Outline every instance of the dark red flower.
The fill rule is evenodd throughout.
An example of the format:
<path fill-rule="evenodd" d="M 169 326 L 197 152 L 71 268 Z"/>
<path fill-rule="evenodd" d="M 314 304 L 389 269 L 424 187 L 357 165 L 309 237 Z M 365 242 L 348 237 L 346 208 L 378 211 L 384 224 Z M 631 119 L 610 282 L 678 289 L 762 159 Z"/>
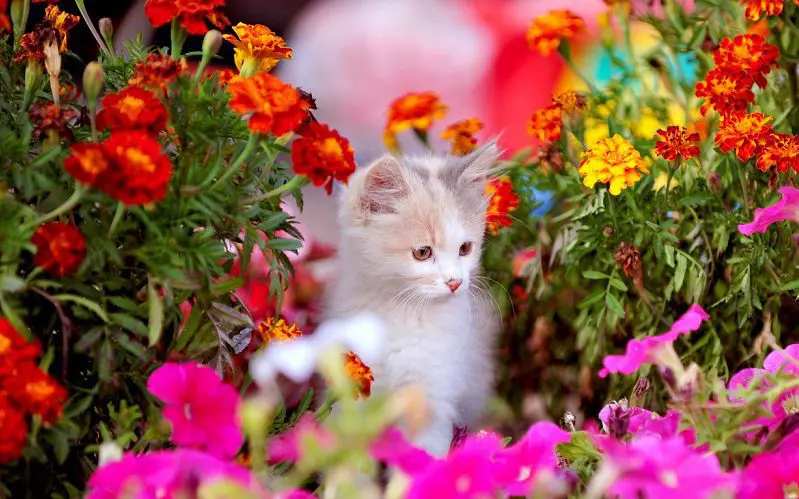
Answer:
<path fill-rule="evenodd" d="M 294 141 L 292 145 L 291 156 L 295 173 L 309 178 L 315 186 L 324 186 L 329 195 L 332 191 L 333 180 L 338 180 L 346 184 L 349 177 L 355 170 L 354 152 L 348 140 L 340 135 L 336 130 L 331 130 L 327 125 L 317 122 L 310 122 L 301 129 L 301 137 Z"/>
<path fill-rule="evenodd" d="M 221 30 L 229 26 L 230 22 L 220 9 L 225 6 L 225 0 L 147 0 L 145 4 L 145 12 L 154 28 L 167 24 L 174 18 L 178 18 L 179 22 L 190 34 L 203 35 L 208 31 L 206 20 Z"/>
<path fill-rule="evenodd" d="M 77 227 L 69 223 L 55 221 L 46 223 L 35 230 L 32 240 L 37 249 L 33 259 L 34 264 L 41 267 L 51 274 L 57 277 L 63 277 L 73 274 L 84 260 L 86 253 L 86 243 L 85 239 Z"/>
<path fill-rule="evenodd" d="M 103 110 L 97 115 L 97 125 L 99 129 L 110 128 L 114 130 L 126 129 L 131 130 L 144 130 L 157 134 L 165 129 L 168 117 L 168 112 L 162 102 L 149 90 L 137 87 L 128 87 L 118 92 L 106 95 L 102 100 Z"/>

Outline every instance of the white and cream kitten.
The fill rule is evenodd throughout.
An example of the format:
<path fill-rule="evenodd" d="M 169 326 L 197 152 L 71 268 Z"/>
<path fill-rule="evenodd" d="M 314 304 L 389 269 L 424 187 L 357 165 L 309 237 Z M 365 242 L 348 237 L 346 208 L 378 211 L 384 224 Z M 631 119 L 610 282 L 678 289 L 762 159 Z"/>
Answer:
<path fill-rule="evenodd" d="M 485 408 L 493 385 L 493 338 L 500 324 L 489 297 L 478 285 L 487 203 L 484 187 L 495 168 L 500 153 L 493 142 L 467 156 L 382 157 L 353 175 L 341 198 L 340 217 L 343 232 L 340 248 L 341 277 L 332 290 L 328 309 L 330 317 L 344 317 L 360 312 L 372 312 L 384 321 L 388 331 L 385 352 L 380 362 L 371 364 L 375 378 L 373 390 L 388 392 L 406 384 L 417 383 L 423 387 L 431 414 L 430 425 L 415 437 L 415 443 L 434 455 L 443 456 L 449 451 L 454 427 L 474 424 Z"/>

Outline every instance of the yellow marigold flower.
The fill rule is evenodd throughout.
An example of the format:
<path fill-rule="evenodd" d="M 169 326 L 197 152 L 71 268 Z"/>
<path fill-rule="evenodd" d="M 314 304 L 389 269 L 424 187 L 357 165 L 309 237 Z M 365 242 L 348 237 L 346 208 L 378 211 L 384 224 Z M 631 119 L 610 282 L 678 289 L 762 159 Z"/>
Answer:
<path fill-rule="evenodd" d="M 557 142 L 561 137 L 561 130 L 563 122 L 561 109 L 555 105 L 552 105 L 534 112 L 527 124 L 527 132 L 534 138 L 546 143 Z"/>
<path fill-rule="evenodd" d="M 449 125 L 441 134 L 442 139 L 451 141 L 453 155 L 466 155 L 473 151 L 477 143 L 477 139 L 473 136 L 484 128 L 484 124 L 477 118 L 469 118 Z"/>
<path fill-rule="evenodd" d="M 224 39 L 234 45 L 234 58 L 237 68 L 243 73 L 267 72 L 273 69 L 281 59 L 291 59 L 293 50 L 288 47 L 283 39 L 267 27 L 259 24 L 253 25 L 238 23 L 233 29 L 236 35 L 224 34 Z"/>
<path fill-rule="evenodd" d="M 613 195 L 618 195 L 623 190 L 634 185 L 642 178 L 642 173 L 650 173 L 640 154 L 631 143 L 621 136 L 617 134 L 610 138 L 600 141 L 587 151 L 582 154 L 582 160 L 579 167 L 579 173 L 584 179 L 584 183 L 588 188 L 593 188 L 597 182 L 609 184 L 609 192 Z"/>
<path fill-rule="evenodd" d="M 661 172 L 655 179 L 653 186 L 653 191 L 658 192 L 663 189 L 667 185 L 668 181 L 668 174 L 665 172 Z M 669 184 L 669 190 L 673 190 L 677 186 L 679 185 L 679 181 L 675 178 L 672 178 Z"/>
<path fill-rule="evenodd" d="M 302 335 L 302 331 L 294 324 L 289 325 L 282 318 L 276 321 L 271 316 L 256 326 L 256 333 L 260 336 L 264 343 L 268 343 L 276 341 L 284 341 L 294 339 Z"/>
<path fill-rule="evenodd" d="M 565 114 L 570 114 L 585 110 L 587 106 L 586 98 L 582 95 L 572 90 L 568 90 L 553 96 L 552 100 L 552 104 L 561 109 Z"/>
<path fill-rule="evenodd" d="M 387 120 L 384 132 L 384 141 L 389 148 L 396 151 L 397 145 L 396 134 L 411 128 L 419 132 L 426 133 L 431 127 L 434 121 L 444 117 L 448 107 L 443 104 L 435 93 L 430 92 L 410 93 L 400 97 L 391 103 L 387 115 Z"/>
<path fill-rule="evenodd" d="M 561 41 L 572 39 L 578 34 L 586 31 L 586 26 L 584 20 L 569 10 L 553 10 L 544 15 L 540 16 L 533 20 L 527 32 L 527 40 L 530 47 L 536 50 L 545 56 L 558 49 L 560 45 Z"/>
<path fill-rule="evenodd" d="M 372 370 L 361 360 L 359 356 L 352 352 L 346 354 L 346 371 L 349 377 L 354 381 L 358 388 L 355 398 L 363 397 L 368 398 L 371 393 L 371 387 L 374 377 Z"/>

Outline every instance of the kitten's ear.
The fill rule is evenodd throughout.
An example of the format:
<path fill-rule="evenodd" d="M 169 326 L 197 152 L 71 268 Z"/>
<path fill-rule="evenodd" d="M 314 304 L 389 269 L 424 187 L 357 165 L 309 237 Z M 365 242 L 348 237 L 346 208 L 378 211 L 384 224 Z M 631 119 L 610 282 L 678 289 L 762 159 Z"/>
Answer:
<path fill-rule="evenodd" d="M 500 169 L 498 162 L 503 152 L 498 148 L 497 138 L 494 138 L 479 148 L 462 158 L 463 163 L 462 170 L 458 178 L 458 184 L 465 185 L 478 184 L 483 185 L 488 179 L 497 175 Z"/>
<path fill-rule="evenodd" d="M 368 167 L 360 195 L 360 206 L 365 214 L 393 213 L 396 200 L 407 195 L 409 187 L 403 173 L 402 167 L 395 156 L 388 154 L 379 158 Z"/>

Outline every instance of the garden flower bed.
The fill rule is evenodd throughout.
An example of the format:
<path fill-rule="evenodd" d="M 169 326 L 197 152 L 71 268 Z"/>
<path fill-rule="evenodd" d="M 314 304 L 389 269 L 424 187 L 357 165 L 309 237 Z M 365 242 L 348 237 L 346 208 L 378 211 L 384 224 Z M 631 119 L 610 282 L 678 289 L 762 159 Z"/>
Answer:
<path fill-rule="evenodd" d="M 302 209 L 301 189 L 309 184 L 330 194 L 357 170 L 348 139 L 313 116 L 318 104 L 308 90 L 295 88 L 270 72 L 300 56 L 266 26 L 232 23 L 223 15 L 225 1 L 147 0 L 144 10 L 153 26 L 171 25 L 171 47 L 114 46 L 109 20 L 93 20 L 80 0 L 76 17 L 53 1 L 26 32 L 31 0 L 0 1 L 0 467 L 0 497 L 120 498 L 485 497 L 695 497 L 794 498 L 799 490 L 799 341 L 796 328 L 797 253 L 799 130 L 799 4 L 792 0 L 607 1 L 600 24 L 603 53 L 612 67 L 610 79 L 598 86 L 572 60 L 571 45 L 587 31 L 579 13 L 558 9 L 532 20 L 527 35 L 530 49 L 564 61 L 583 83 L 553 96 L 551 106 L 530 110 L 530 149 L 505 152 L 502 174 L 486 184 L 484 275 L 477 283 L 503 314 L 496 406 L 482 428 L 457 428 L 449 455 L 436 458 L 408 442 L 428 422 L 424 394 L 413 384 L 391 394 L 373 392 L 373 364 L 384 342 L 383 324 L 368 314 L 322 322 L 320 295 L 336 253 L 304 234 L 284 201 L 291 196 Z M 466 156 L 487 140 L 479 117 L 449 122 L 445 97 L 430 89 L 409 89 L 386 109 L 385 146 L 397 154 L 404 133 L 435 149 L 434 135 L 450 145 L 449 155 Z M 99 60 L 87 64 L 80 83 L 60 69 L 69 52 L 69 31 L 87 22 L 100 49 Z M 657 43 L 642 53 L 630 38 L 632 23 L 649 25 Z M 234 46 L 236 71 L 210 69 L 223 42 Z M 549 421 L 522 418 L 531 396 L 544 401 Z M 202 52 L 183 53 L 189 36 L 203 37 Z M 536 200 L 542 191 L 549 193 L 545 211 Z M 697 71 L 682 71 L 687 58 Z"/>

